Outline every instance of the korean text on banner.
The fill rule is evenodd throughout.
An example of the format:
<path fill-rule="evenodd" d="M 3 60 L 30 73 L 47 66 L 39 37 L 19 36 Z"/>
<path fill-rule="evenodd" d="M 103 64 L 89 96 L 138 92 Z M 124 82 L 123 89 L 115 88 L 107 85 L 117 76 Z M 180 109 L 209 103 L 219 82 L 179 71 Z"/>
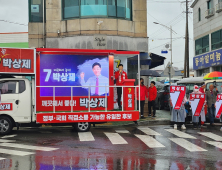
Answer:
<path fill-rule="evenodd" d="M 170 86 L 170 94 L 172 105 L 173 105 L 173 109 L 178 110 L 179 110 L 182 104 L 182 102 L 185 96 L 186 92 L 186 87 L 184 86 Z"/>
<path fill-rule="evenodd" d="M 218 94 L 217 96 L 216 105 L 216 112 L 215 117 L 219 119 L 221 117 L 222 109 L 222 94 Z"/>
<path fill-rule="evenodd" d="M 34 74 L 34 49 L 20 49 L 4 48 L 0 48 L 0 72 L 3 73 L 19 73 Z"/>
<path fill-rule="evenodd" d="M 200 114 L 205 102 L 205 94 L 203 93 L 195 94 L 191 93 L 190 96 L 190 100 L 191 104 L 192 114 L 195 116 L 200 116 Z"/>

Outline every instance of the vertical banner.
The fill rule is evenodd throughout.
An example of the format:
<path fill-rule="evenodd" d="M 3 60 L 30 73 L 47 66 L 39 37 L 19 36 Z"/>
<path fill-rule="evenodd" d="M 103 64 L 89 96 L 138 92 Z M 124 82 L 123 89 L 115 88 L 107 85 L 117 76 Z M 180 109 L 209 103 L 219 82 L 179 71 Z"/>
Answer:
<path fill-rule="evenodd" d="M 216 105 L 216 112 L 215 117 L 219 119 L 221 117 L 222 109 L 222 94 L 218 94 L 217 96 Z"/>
<path fill-rule="evenodd" d="M 181 105 L 186 93 L 186 87 L 184 86 L 170 86 L 170 95 L 173 107 L 173 109 L 178 110 L 180 109 Z"/>
<path fill-rule="evenodd" d="M 202 93 L 197 94 L 191 93 L 190 95 L 190 99 L 192 111 L 192 114 L 195 116 L 200 116 L 200 114 L 205 102 L 205 95 L 206 94 Z"/>

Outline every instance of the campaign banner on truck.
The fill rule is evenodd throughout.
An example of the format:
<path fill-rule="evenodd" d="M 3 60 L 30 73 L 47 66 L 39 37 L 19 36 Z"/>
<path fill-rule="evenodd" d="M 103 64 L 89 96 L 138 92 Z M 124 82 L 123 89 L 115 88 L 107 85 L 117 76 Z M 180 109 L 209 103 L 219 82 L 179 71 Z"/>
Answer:
<path fill-rule="evenodd" d="M 21 73 L 29 74 L 33 74 L 35 73 L 34 62 L 35 50 L 33 49 L 22 49 L 4 48 L 0 48 L 0 73 L 14 73 L 23 74 Z"/>
<path fill-rule="evenodd" d="M 215 117 L 219 119 L 221 117 L 222 109 L 222 94 L 218 94 L 217 96 L 216 105 L 216 112 Z"/>
<path fill-rule="evenodd" d="M 117 121 L 135 121 L 139 119 L 139 111 L 128 111 L 120 112 L 122 111 L 117 111 L 115 112 L 86 112 L 66 113 L 38 113 L 37 116 L 37 122 L 40 123 L 63 123 L 82 122 L 98 122 Z"/>
<path fill-rule="evenodd" d="M 40 57 L 40 86 L 58 86 L 53 89 L 53 87 L 41 87 L 40 96 L 47 96 L 49 97 L 55 95 L 55 97 L 62 96 L 88 96 L 90 92 L 90 96 L 102 96 L 109 95 L 109 63 L 108 56 L 101 56 L 79 55 L 55 55 L 42 54 Z M 71 88 L 70 86 L 76 86 Z"/>
<path fill-rule="evenodd" d="M 179 110 L 182 104 L 182 102 L 185 96 L 186 92 L 186 87 L 184 86 L 170 86 L 170 96 L 173 108 L 173 109 L 178 110 Z"/>
<path fill-rule="evenodd" d="M 0 111 L 9 111 L 13 110 L 12 103 L 1 103 L 0 106 Z"/>
<path fill-rule="evenodd" d="M 200 114 L 205 102 L 205 94 L 203 93 L 196 94 L 192 93 L 190 95 L 190 101 L 191 105 L 192 113 L 194 116 L 200 116 Z"/>

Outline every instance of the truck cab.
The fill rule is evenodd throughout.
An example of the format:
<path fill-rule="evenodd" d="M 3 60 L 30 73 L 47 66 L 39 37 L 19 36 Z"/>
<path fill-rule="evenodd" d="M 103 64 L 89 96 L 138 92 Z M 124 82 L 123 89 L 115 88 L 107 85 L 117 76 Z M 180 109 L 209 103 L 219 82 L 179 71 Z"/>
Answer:
<path fill-rule="evenodd" d="M 28 79 L 20 78 L 1 78 L 0 81 L 1 104 L 0 113 L 0 133 L 3 134 L 9 134 L 13 127 L 18 126 L 18 124 L 25 123 L 30 123 L 32 120 L 33 111 L 32 102 L 32 95 L 31 90 L 32 90 L 30 81 Z"/>

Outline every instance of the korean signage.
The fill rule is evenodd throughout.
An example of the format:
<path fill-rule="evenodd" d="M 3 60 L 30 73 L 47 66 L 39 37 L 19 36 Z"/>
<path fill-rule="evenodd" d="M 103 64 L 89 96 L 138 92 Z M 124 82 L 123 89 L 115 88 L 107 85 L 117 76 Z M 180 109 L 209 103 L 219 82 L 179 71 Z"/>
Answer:
<path fill-rule="evenodd" d="M 190 100 L 192 112 L 194 116 L 199 116 L 201 112 L 205 102 L 205 94 L 203 93 L 195 94 L 191 93 L 190 96 Z"/>
<path fill-rule="evenodd" d="M 0 111 L 9 111 L 13 110 L 12 103 L 1 103 L 0 106 Z"/>
<path fill-rule="evenodd" d="M 222 109 L 222 94 L 218 94 L 217 96 L 216 105 L 216 112 L 215 117 L 219 119 L 221 117 Z"/>
<path fill-rule="evenodd" d="M 170 96 L 173 107 L 173 109 L 178 110 L 179 110 L 181 106 L 185 96 L 186 92 L 186 87 L 184 86 L 170 86 Z"/>
<path fill-rule="evenodd" d="M 123 112 L 89 112 L 71 113 L 62 113 L 40 114 L 42 113 L 37 114 L 37 122 L 40 123 L 60 123 L 79 122 L 85 122 L 83 121 L 90 122 L 97 122 L 116 121 L 134 121 L 139 119 L 139 112 L 137 111 L 127 111 Z"/>
<path fill-rule="evenodd" d="M 222 63 L 221 57 L 222 53 L 222 49 L 214 51 L 201 55 L 197 56 L 193 58 L 193 69 L 195 70 L 209 67 L 219 65 L 221 65 Z"/>
<path fill-rule="evenodd" d="M 34 68 L 34 56 L 35 50 L 33 49 L 18 49 L 4 48 L 0 48 L 0 72 L 5 73 L 20 73 L 33 74 L 35 73 Z"/>
<path fill-rule="evenodd" d="M 102 96 L 109 95 L 109 63 L 108 56 L 99 56 L 77 55 L 50 55 L 42 54 L 40 57 L 40 86 L 63 86 L 61 87 L 55 87 L 55 96 L 71 96 L 71 90 L 72 92 L 72 96 L 88 96 L 90 90 L 91 96 Z M 40 94 L 42 96 L 53 96 L 53 87 L 41 87 Z M 67 86 L 77 86 L 72 88 L 70 87 L 64 87 Z"/>

